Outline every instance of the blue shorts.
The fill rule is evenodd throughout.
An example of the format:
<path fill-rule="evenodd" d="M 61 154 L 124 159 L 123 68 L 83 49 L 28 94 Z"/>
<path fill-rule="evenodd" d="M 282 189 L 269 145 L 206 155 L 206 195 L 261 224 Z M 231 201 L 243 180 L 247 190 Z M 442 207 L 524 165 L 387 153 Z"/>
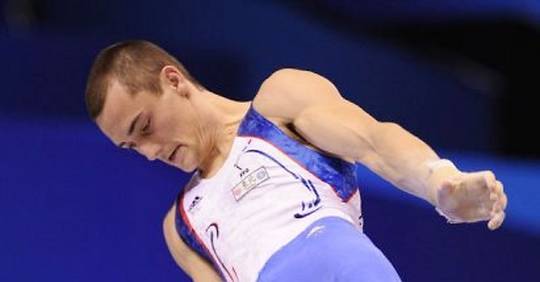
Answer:
<path fill-rule="evenodd" d="M 334 217 L 327 217 L 314 222 L 292 241 L 273 255 L 265 265 L 259 275 L 258 282 L 280 281 L 325 281 L 341 281 L 346 282 L 357 281 L 378 282 L 401 281 L 396 271 L 389 261 L 364 233 L 360 232 L 350 223 L 340 218 Z"/>

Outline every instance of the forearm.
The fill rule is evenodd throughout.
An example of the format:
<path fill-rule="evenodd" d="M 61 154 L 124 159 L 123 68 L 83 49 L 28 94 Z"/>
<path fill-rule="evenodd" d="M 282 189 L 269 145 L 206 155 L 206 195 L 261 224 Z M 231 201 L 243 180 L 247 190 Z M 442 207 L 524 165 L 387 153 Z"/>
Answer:
<path fill-rule="evenodd" d="M 372 136 L 373 150 L 364 156 L 364 158 L 357 160 L 379 175 L 399 188 L 403 190 L 426 200 L 436 206 L 436 189 L 440 187 L 442 182 L 461 172 L 450 162 L 442 162 L 437 154 L 424 142 L 400 126 L 394 123 L 381 123 L 379 127 Z"/>
<path fill-rule="evenodd" d="M 440 160 L 438 155 L 425 143 L 395 123 L 378 122 L 353 103 L 346 101 L 335 108 L 327 107 L 313 108 L 308 112 L 302 114 L 296 125 L 299 132 L 311 143 L 325 151 L 344 157 L 349 157 L 356 161 L 361 163 L 377 174 L 397 187 L 426 200 L 436 206 L 435 188 L 445 179 L 460 172 L 454 166 L 442 166 L 436 167 L 428 165 Z"/>

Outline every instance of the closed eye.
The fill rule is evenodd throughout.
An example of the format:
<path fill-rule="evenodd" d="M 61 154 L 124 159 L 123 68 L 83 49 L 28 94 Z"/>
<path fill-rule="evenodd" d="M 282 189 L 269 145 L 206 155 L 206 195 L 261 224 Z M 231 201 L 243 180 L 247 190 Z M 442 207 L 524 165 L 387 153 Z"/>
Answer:
<path fill-rule="evenodd" d="M 143 135 L 148 135 L 149 133 L 149 131 L 151 123 L 151 118 L 149 118 L 147 119 L 145 124 L 141 130 L 141 131 Z"/>

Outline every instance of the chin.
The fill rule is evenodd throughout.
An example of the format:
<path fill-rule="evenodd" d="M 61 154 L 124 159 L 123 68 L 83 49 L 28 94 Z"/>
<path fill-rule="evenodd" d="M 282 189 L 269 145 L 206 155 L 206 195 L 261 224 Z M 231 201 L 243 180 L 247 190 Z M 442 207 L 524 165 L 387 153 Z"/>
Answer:
<path fill-rule="evenodd" d="M 173 163 L 175 164 L 170 164 L 172 165 L 177 168 L 178 168 L 183 171 L 187 173 L 191 173 L 195 171 L 197 168 L 197 164 L 195 163 Z"/>

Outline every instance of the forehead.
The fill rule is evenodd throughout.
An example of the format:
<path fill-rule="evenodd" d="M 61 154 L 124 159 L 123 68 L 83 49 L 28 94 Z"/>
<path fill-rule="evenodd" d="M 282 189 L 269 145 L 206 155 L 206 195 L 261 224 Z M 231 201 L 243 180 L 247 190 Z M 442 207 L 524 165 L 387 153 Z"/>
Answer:
<path fill-rule="evenodd" d="M 116 141 L 122 138 L 126 135 L 131 122 L 145 107 L 149 102 L 146 96 L 152 96 L 150 95 L 141 95 L 144 93 L 139 93 L 136 95 L 130 95 L 125 87 L 114 79 L 110 85 L 106 94 L 103 110 L 96 120 L 97 123 L 100 128 L 108 137 L 114 141 Z"/>

